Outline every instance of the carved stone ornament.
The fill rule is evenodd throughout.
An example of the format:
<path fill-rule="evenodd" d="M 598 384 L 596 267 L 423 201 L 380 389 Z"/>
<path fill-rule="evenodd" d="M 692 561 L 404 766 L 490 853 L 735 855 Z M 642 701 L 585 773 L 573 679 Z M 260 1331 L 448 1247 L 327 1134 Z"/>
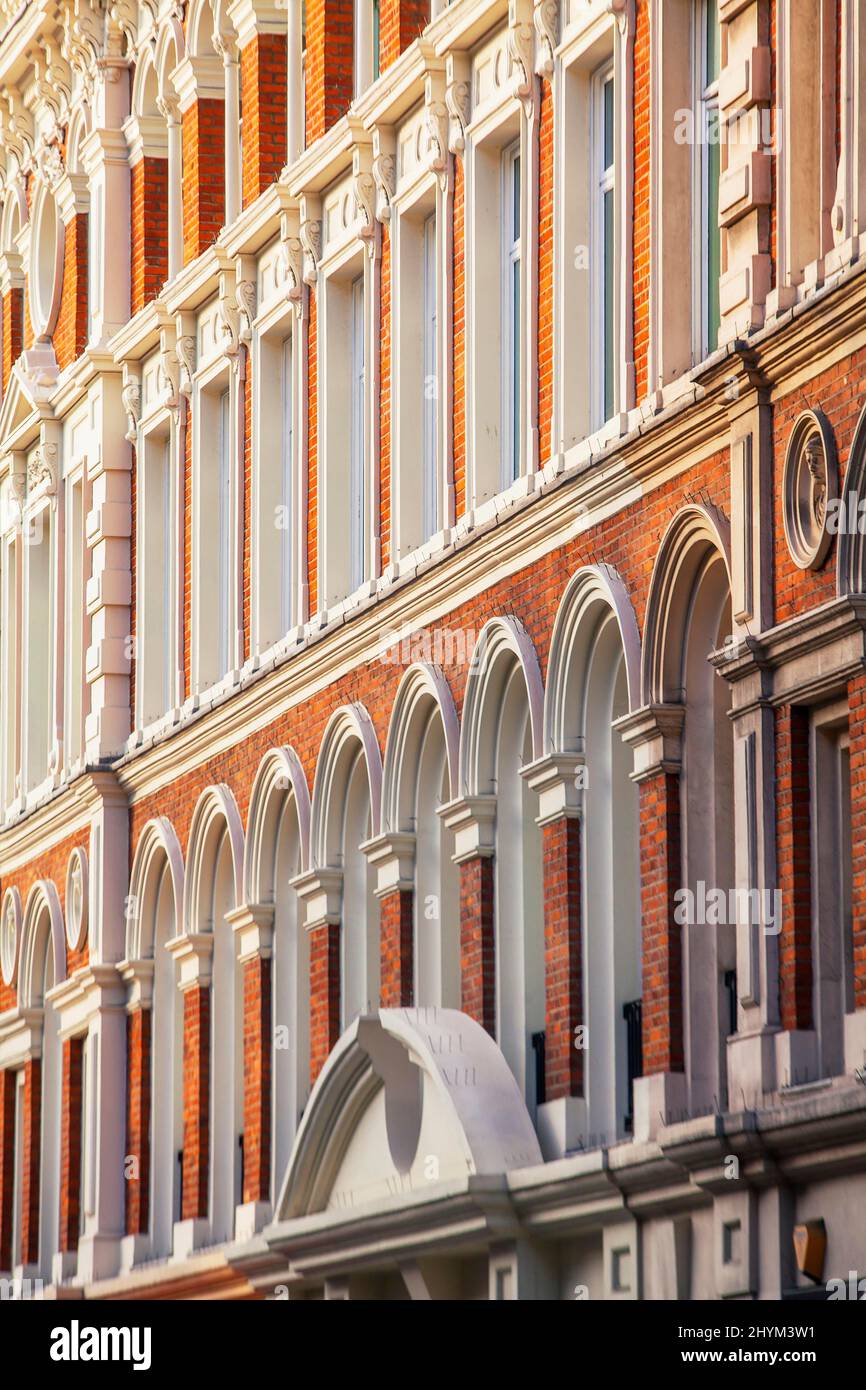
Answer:
<path fill-rule="evenodd" d="M 56 444 L 44 441 L 34 451 L 28 463 L 28 493 L 32 495 L 38 492 L 44 492 L 51 496 L 56 493 L 58 476 L 58 448 Z"/>
<path fill-rule="evenodd" d="M 446 86 L 445 100 L 449 116 L 449 131 L 448 140 L 451 153 L 462 154 L 465 148 L 465 134 L 470 115 L 471 97 L 470 85 L 467 80 L 455 79 Z"/>
<path fill-rule="evenodd" d="M 236 285 L 236 296 L 240 314 L 240 335 L 241 341 L 248 343 L 252 340 L 253 326 L 256 314 L 256 286 L 255 281 L 248 279 L 240 279 Z"/>
<path fill-rule="evenodd" d="M 838 470 L 834 437 L 828 421 L 821 411 L 806 411 L 796 422 L 790 437 L 786 454 L 783 477 L 783 512 L 786 541 L 793 561 L 800 569 L 818 569 L 823 565 L 832 543 L 832 534 L 828 526 L 828 505 L 838 497 Z"/>
<path fill-rule="evenodd" d="M 303 278 L 305 283 L 312 286 L 316 283 L 318 272 L 318 267 L 321 257 L 322 233 L 322 225 L 319 219 L 302 222 L 300 228 L 300 238 L 304 253 L 304 259 Z"/>
<path fill-rule="evenodd" d="M 160 388 L 164 398 L 163 402 L 167 408 L 174 409 L 178 407 L 181 393 L 180 388 L 180 362 L 175 348 L 166 346 L 161 350 L 159 362 L 159 372 Z"/>
<path fill-rule="evenodd" d="M 176 342 L 176 352 L 180 368 L 179 392 L 188 399 L 192 392 L 195 369 L 195 355 L 196 349 L 195 338 L 191 335 L 181 335 Z"/>
<path fill-rule="evenodd" d="M 68 947 L 73 951 L 81 950 L 86 939 L 88 923 L 88 869 L 86 855 L 82 849 L 76 848 L 71 855 L 67 877 L 66 896 L 66 931 Z"/>
<path fill-rule="evenodd" d="M 281 270 L 281 282 L 284 287 L 285 297 L 289 300 L 295 302 L 299 301 L 302 295 L 303 283 L 303 248 L 299 237 L 287 237 L 281 242 L 279 254 Z"/>
<path fill-rule="evenodd" d="M 358 235 L 364 239 L 372 237 L 375 230 L 375 216 L 376 186 L 372 172 L 360 171 L 354 177 L 353 183 L 355 200 L 359 219 Z"/>
<path fill-rule="evenodd" d="M 442 183 L 447 172 L 448 138 L 448 126 L 449 122 L 447 105 L 440 101 L 432 101 L 425 107 L 425 118 L 427 133 L 427 155 L 426 162 L 428 169 L 436 173 Z"/>
<path fill-rule="evenodd" d="M 135 378 L 130 378 L 122 390 L 122 404 L 127 417 L 127 429 L 125 437 L 128 442 L 135 444 L 137 440 L 138 425 L 141 413 L 141 385 L 139 380 Z"/>
<path fill-rule="evenodd" d="M 241 329 L 240 314 L 237 303 L 225 296 L 221 301 L 219 307 L 219 312 L 222 336 L 224 341 L 224 352 L 226 356 L 233 357 L 237 355 L 241 341 Z"/>
<path fill-rule="evenodd" d="M 5 896 L 0 917 L 0 971 L 4 985 L 8 987 L 14 985 L 17 972 L 19 935 L 19 911 L 14 891 L 10 889 Z"/>
<path fill-rule="evenodd" d="M 374 158 L 372 168 L 373 177 L 376 187 L 376 196 L 375 215 L 380 222 L 389 222 L 391 215 L 391 201 L 393 197 L 395 188 L 395 159 L 393 154 L 389 152 L 383 152 Z"/>
<path fill-rule="evenodd" d="M 538 74 L 549 77 L 554 71 L 554 55 L 558 40 L 559 20 L 559 0 L 536 0 L 533 13 L 533 17 L 538 43 L 535 69 Z"/>
<path fill-rule="evenodd" d="M 527 116 L 530 114 L 533 97 L 534 63 L 534 32 L 531 24 L 515 23 L 508 28 L 508 51 L 511 62 L 512 88 L 513 94 L 521 103 Z"/>

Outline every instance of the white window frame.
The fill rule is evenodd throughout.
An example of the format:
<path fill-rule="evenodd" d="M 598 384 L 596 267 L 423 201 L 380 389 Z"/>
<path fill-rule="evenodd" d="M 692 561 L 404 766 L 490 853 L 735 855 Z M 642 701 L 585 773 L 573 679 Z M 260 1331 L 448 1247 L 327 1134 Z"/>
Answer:
<path fill-rule="evenodd" d="M 851 833 L 850 802 L 842 794 L 842 759 L 850 755 L 847 701 L 843 700 L 812 712 L 809 753 L 811 793 L 811 823 L 813 995 L 814 1026 L 817 1037 L 820 1075 L 842 1075 L 845 1067 L 845 1015 L 854 1011 L 854 993 L 851 883 L 845 879 L 851 871 Z M 847 835 L 848 862 L 839 849 Z"/>
<path fill-rule="evenodd" d="M 437 214 L 435 210 L 425 216 L 422 228 L 423 290 L 422 332 L 423 338 L 422 400 L 423 437 L 423 540 L 429 540 L 440 528 L 441 506 L 439 468 L 439 401 L 438 338 L 439 324 L 438 301 L 438 243 Z M 431 380 L 436 388 L 430 391 Z"/>
<path fill-rule="evenodd" d="M 140 431 L 136 454 L 138 479 L 137 496 L 139 501 L 136 546 L 137 579 L 136 596 L 136 727 L 140 729 L 157 724 L 172 710 L 177 701 L 174 655 L 176 648 L 176 562 L 177 471 L 174 466 L 174 448 L 171 421 L 163 414 Z M 161 690 L 156 697 L 157 710 L 146 709 L 144 673 L 154 670 L 154 647 L 159 643 L 158 662 L 162 669 Z M 151 591 L 150 563 L 159 568 L 154 581 L 162 596 L 163 622 L 154 622 L 152 631 L 145 612 L 145 604 Z M 151 554 L 151 538 L 155 523 L 154 508 L 158 508 L 158 554 Z M 154 488 L 150 475 L 159 469 L 158 488 Z"/>
<path fill-rule="evenodd" d="M 590 259 L 591 277 L 591 341 L 599 345 L 590 355 L 592 410 L 592 428 L 601 428 L 617 411 L 617 369 L 619 357 L 617 327 L 616 266 L 616 77 L 613 56 L 593 73 L 591 81 L 591 161 L 590 166 L 592 219 Z M 610 253 L 612 263 L 611 284 L 611 356 L 610 409 L 606 409 L 606 257 L 608 250 L 605 233 L 605 199 L 608 193 L 613 195 L 613 220 Z M 605 91 L 609 81 L 613 89 L 612 163 L 605 165 Z"/>
<path fill-rule="evenodd" d="M 26 508 L 24 526 L 24 616 L 22 646 L 22 673 L 24 678 L 22 710 L 22 788 L 26 806 L 36 802 L 51 782 L 50 763 L 55 725 L 54 701 L 57 666 L 57 617 L 56 608 L 57 586 L 57 539 L 58 517 L 49 500 L 45 498 L 34 506 Z M 34 600 L 33 587 L 36 550 L 47 557 L 43 611 L 34 617 L 32 609 Z M 37 720 L 43 723 L 45 740 L 44 759 L 41 747 L 34 742 L 34 730 Z M 33 671 L 36 661 L 34 650 L 45 654 L 44 671 Z"/>
<path fill-rule="evenodd" d="M 240 561 L 237 542 L 239 472 L 237 454 L 237 392 L 234 372 L 225 358 L 218 358 L 195 374 L 193 391 L 192 586 L 192 686 L 194 695 L 233 681 L 240 662 L 238 647 L 238 569 Z M 203 463 L 207 457 L 219 465 L 212 472 L 217 486 L 206 502 L 203 492 Z M 225 395 L 229 393 L 227 420 L 222 415 Z M 220 537 L 220 545 L 214 546 L 214 537 Z M 225 441 L 226 451 L 221 453 L 221 441 Z"/>
<path fill-rule="evenodd" d="M 365 459 L 366 453 L 366 311 L 365 277 L 363 272 L 352 280 L 350 290 L 351 301 L 350 308 L 350 485 L 349 493 L 350 511 L 350 592 L 356 591 L 367 576 L 367 555 L 366 534 L 368 527 L 368 507 Z"/>
<path fill-rule="evenodd" d="M 693 359 L 695 363 L 701 362 L 715 350 L 715 344 L 710 344 L 709 299 L 710 193 L 710 157 L 709 132 L 713 124 L 719 130 L 719 79 L 708 80 L 707 65 L 707 28 L 709 20 L 708 0 L 701 0 L 695 11 L 693 64 L 694 84 L 695 139 L 693 146 L 693 296 L 692 315 Z M 721 148 L 719 144 L 719 158 L 721 174 Z"/>
<path fill-rule="evenodd" d="M 6 697 L 2 702 L 2 777 L 1 781 L 3 809 L 10 810 L 17 801 L 19 793 L 17 782 L 21 767 L 20 718 L 20 699 L 22 668 L 21 637 L 22 605 L 22 534 L 14 525 L 2 538 L 2 571 L 0 575 L 0 593 L 2 597 L 2 617 L 0 621 L 0 676 Z"/>
<path fill-rule="evenodd" d="M 501 264 L 502 379 L 500 400 L 501 420 L 501 488 L 506 491 L 523 473 L 523 439 L 522 360 L 523 356 L 522 313 L 524 282 L 522 254 L 524 163 L 520 137 L 504 149 L 502 156 L 502 187 L 500 196 L 502 241 Z M 515 273 L 517 278 L 516 305 L 514 289 Z"/>
<path fill-rule="evenodd" d="M 89 621 L 86 610 L 86 591 L 89 554 L 86 537 L 86 519 L 89 508 L 89 492 L 86 476 L 86 465 L 82 459 L 71 469 L 65 480 L 66 499 L 65 558 L 65 605 L 64 738 L 64 759 L 67 769 L 77 764 L 83 756 L 85 745 L 85 724 L 88 691 L 85 655 L 89 640 Z"/>

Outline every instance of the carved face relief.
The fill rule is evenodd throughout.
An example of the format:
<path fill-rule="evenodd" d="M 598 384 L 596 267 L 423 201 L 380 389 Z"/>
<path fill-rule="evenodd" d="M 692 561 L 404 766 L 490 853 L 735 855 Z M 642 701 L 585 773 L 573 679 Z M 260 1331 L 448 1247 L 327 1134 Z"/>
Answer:
<path fill-rule="evenodd" d="M 820 412 L 808 411 L 796 423 L 789 442 L 785 463 L 783 488 L 784 522 L 788 547 L 795 564 L 802 569 L 817 569 L 824 563 L 833 538 L 827 528 L 828 503 L 836 497 L 838 483 L 834 439 L 828 423 Z"/>
<path fill-rule="evenodd" d="M 7 895 L 0 920 L 0 968 L 4 984 L 10 986 L 14 981 L 15 971 L 17 960 L 17 918 L 14 899 L 11 892 Z"/>
<path fill-rule="evenodd" d="M 82 850 L 76 849 L 73 853 L 68 872 L 66 895 L 66 930 L 68 946 L 72 950 L 80 950 L 84 943 L 87 932 L 87 862 Z"/>

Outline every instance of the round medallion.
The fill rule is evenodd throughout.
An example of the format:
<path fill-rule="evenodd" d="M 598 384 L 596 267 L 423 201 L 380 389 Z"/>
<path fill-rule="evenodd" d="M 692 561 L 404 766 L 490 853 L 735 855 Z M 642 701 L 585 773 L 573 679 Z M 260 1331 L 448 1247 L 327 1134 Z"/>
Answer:
<path fill-rule="evenodd" d="M 786 454 L 783 479 L 783 514 L 786 540 L 794 563 L 801 569 L 819 569 L 826 559 L 832 540 L 827 524 L 828 504 L 838 496 L 838 471 L 833 433 L 825 416 L 819 411 L 808 411 L 799 417 L 791 434 Z"/>
<path fill-rule="evenodd" d="M 81 849 L 76 847 L 70 858 L 66 888 L 66 932 L 68 945 L 71 951 L 79 951 L 83 946 L 87 936 L 88 898 L 88 878 L 86 853 Z"/>
<path fill-rule="evenodd" d="M 17 972 L 20 917 L 20 902 L 16 889 L 9 889 L 5 895 L 0 916 L 0 972 L 4 984 L 8 986 L 14 985 Z"/>

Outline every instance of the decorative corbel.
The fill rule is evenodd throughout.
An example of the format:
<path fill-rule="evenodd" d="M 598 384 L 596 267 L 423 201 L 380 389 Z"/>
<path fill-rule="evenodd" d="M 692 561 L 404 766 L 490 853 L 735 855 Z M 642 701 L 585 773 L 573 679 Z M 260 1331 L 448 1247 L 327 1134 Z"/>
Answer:
<path fill-rule="evenodd" d="M 395 152 L 395 140 L 393 128 L 385 126 L 375 128 L 373 134 L 373 145 L 374 155 L 372 165 L 372 173 L 376 187 L 375 216 L 382 223 L 389 223 L 391 215 L 391 203 L 395 190 L 396 165 Z"/>
<path fill-rule="evenodd" d="M 537 52 L 535 70 L 539 76 L 550 77 L 554 69 L 554 56 L 558 41 L 559 23 L 559 0 L 535 0 L 533 14 L 533 18 L 537 39 Z"/>
<path fill-rule="evenodd" d="M 303 248 L 300 238 L 292 235 L 283 238 L 280 247 L 280 256 L 282 271 L 282 278 L 285 289 L 285 297 L 297 306 L 302 299 L 303 281 Z"/>
<path fill-rule="evenodd" d="M 49 496 L 55 496 L 57 491 L 59 452 L 58 444 L 43 439 L 33 452 L 27 467 L 27 486 L 28 496 L 42 491 Z"/>
<path fill-rule="evenodd" d="M 303 252 L 303 282 L 311 286 L 315 285 L 318 277 L 318 266 L 321 259 L 322 239 L 322 225 L 319 213 L 318 199 L 313 205 L 312 200 L 303 199 L 299 236 Z"/>
<path fill-rule="evenodd" d="M 428 74 L 425 85 L 425 119 L 427 138 L 426 165 L 428 169 L 436 174 L 438 180 L 443 188 L 447 178 L 449 145 L 448 146 L 449 124 L 449 112 L 445 102 L 440 99 L 433 81 L 432 75 Z"/>
<path fill-rule="evenodd" d="M 221 287 L 219 310 L 221 329 L 224 345 L 224 352 L 226 356 L 232 358 L 237 356 L 241 341 L 240 311 L 233 295 L 228 294 L 228 286 Z"/>
<path fill-rule="evenodd" d="M 141 415 L 142 394 L 140 378 L 125 364 L 124 369 L 124 384 L 121 395 L 123 407 L 127 417 L 127 429 L 125 437 L 128 442 L 135 445 L 137 441 L 138 427 Z"/>
<path fill-rule="evenodd" d="M 252 340 L 254 323 L 256 315 L 257 292 L 256 285 L 256 264 L 253 258 L 245 256 L 238 260 L 236 271 L 235 295 L 239 310 L 240 318 L 239 335 L 242 342 L 248 345 Z"/>
<path fill-rule="evenodd" d="M 529 13 L 521 0 L 509 0 L 509 24 L 507 37 L 508 51 L 511 62 L 513 95 L 519 100 L 527 117 L 531 114 L 534 92 L 534 32 Z"/>
<path fill-rule="evenodd" d="M 358 218 L 357 236 L 370 244 L 374 237 L 376 219 L 375 215 L 376 193 L 376 185 L 372 172 L 360 166 L 359 151 L 355 151 L 355 167 L 353 173 L 353 188 Z"/>
<path fill-rule="evenodd" d="M 180 382 L 181 371 L 174 332 L 164 329 L 161 333 L 159 356 L 159 374 L 160 390 L 163 397 L 163 404 L 172 411 L 179 409 L 181 395 Z"/>
<path fill-rule="evenodd" d="M 448 54 L 446 62 L 446 76 L 445 103 L 449 118 L 448 147 L 451 153 L 458 155 L 464 153 L 466 129 L 470 119 L 471 99 L 471 90 L 469 78 L 469 63 L 465 54 Z"/>
<path fill-rule="evenodd" d="M 177 333 L 175 349 L 179 365 L 179 394 L 188 399 L 192 393 L 194 376 L 196 368 L 196 324 L 194 314 L 182 312 L 177 315 L 176 323 Z"/>
<path fill-rule="evenodd" d="M 606 0 L 605 9 L 607 13 L 614 17 L 621 36 L 626 37 L 632 24 L 634 9 L 634 0 Z"/>
<path fill-rule="evenodd" d="M 13 497 L 17 506 L 20 518 L 26 501 L 27 487 L 27 462 L 26 453 L 20 449 L 11 452 L 11 483 Z"/>

